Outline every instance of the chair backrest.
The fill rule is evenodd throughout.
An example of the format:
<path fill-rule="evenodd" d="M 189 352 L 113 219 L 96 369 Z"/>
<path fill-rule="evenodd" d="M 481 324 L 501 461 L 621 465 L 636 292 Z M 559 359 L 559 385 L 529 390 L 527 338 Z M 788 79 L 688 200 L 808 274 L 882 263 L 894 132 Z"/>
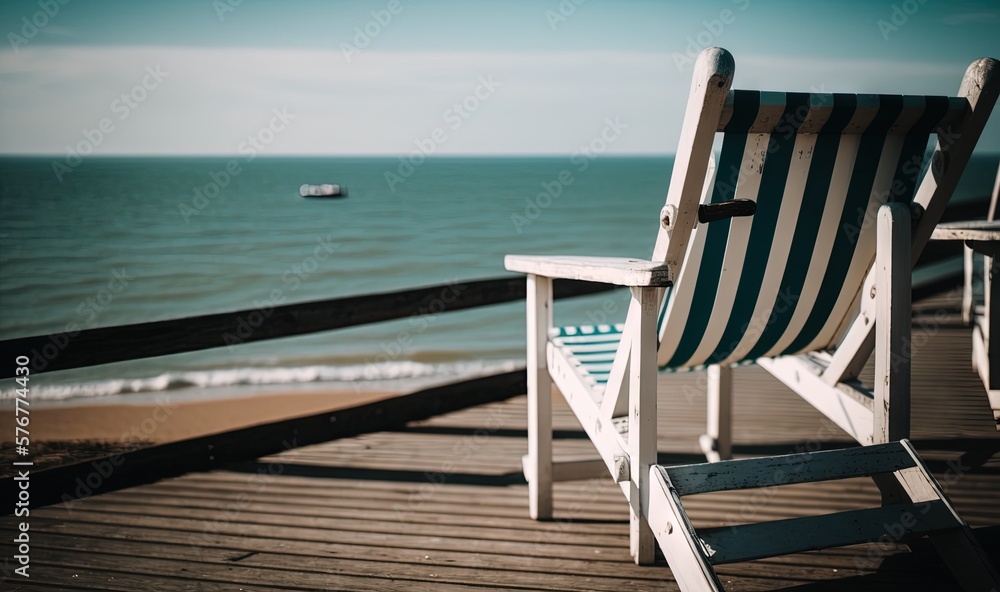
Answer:
<path fill-rule="evenodd" d="M 698 197 L 672 184 L 668 197 L 668 207 L 691 209 L 691 202 L 716 203 L 733 199 L 750 199 L 756 202 L 756 214 L 693 226 L 686 237 L 683 263 L 661 311 L 658 363 L 661 367 L 684 368 L 826 349 L 836 343 L 856 310 L 858 297 L 875 257 L 875 222 L 878 208 L 889 201 L 911 202 L 923 177 L 939 177 L 941 170 L 926 176 L 925 158 L 930 134 L 938 134 L 938 151 L 946 152 L 955 141 L 954 130 L 971 133 L 973 146 L 986 119 L 977 116 L 978 129 L 970 130 L 971 105 L 968 97 L 786 93 L 735 90 L 726 92 L 722 108 L 706 117 L 702 107 L 700 124 L 723 136 L 718 162 L 710 163 Z M 935 202 L 927 214 L 939 217 L 955 183 L 929 189 Z M 960 150 L 961 163 L 938 155 L 934 166 L 950 168 L 949 178 L 959 176 L 972 150 Z M 704 136 L 699 147 L 681 146 L 675 166 L 688 167 L 699 155 L 680 155 L 681 151 L 704 150 Z M 670 260 L 666 241 L 672 240 L 668 221 L 667 238 L 658 239 L 656 254 Z"/>

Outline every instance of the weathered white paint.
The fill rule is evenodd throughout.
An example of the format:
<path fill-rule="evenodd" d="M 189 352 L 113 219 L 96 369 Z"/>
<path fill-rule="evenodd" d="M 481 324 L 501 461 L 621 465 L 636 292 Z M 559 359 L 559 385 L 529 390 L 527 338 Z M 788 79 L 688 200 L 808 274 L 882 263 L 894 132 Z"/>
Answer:
<path fill-rule="evenodd" d="M 663 287 L 670 286 L 674 277 L 670 267 L 662 263 L 644 260 L 628 258 L 598 257 L 548 256 L 508 255 L 504 258 L 506 270 L 556 278 L 571 279 L 606 283 L 625 286 L 654 286 Z"/>

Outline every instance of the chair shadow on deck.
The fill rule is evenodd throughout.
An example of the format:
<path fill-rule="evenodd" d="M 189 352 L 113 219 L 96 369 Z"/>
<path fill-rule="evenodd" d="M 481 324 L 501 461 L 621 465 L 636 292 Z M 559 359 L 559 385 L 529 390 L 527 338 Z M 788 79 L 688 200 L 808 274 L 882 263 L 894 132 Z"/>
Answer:
<path fill-rule="evenodd" d="M 853 567 L 860 569 L 875 569 L 874 573 L 841 577 L 826 581 L 781 588 L 782 592 L 818 592 L 852 590 L 877 590 L 881 592 L 905 592 L 918 591 L 949 592 L 962 590 L 949 576 L 947 567 L 928 540 L 920 539 L 909 543 L 909 551 L 902 549 L 880 554 L 878 546 L 870 546 L 873 552 Z M 971 529 L 994 563 L 1000 563 L 1000 525 Z"/>
<path fill-rule="evenodd" d="M 979 468 L 1000 452 L 1000 438 L 985 438 L 960 437 L 956 438 L 910 438 L 917 450 L 962 453 L 961 457 L 953 460 L 965 466 Z M 857 442 L 848 439 L 838 440 L 775 443 L 771 444 L 733 444 L 733 454 L 739 456 L 767 456 L 789 454 L 805 451 L 833 450 L 858 446 Z M 482 428 L 455 426 L 409 426 L 392 431 L 403 433 L 460 436 L 475 436 L 482 433 Z M 657 459 L 659 464 L 677 465 L 704 462 L 704 454 L 670 452 L 658 452 Z M 553 429 L 553 440 L 585 440 L 589 437 L 584 430 L 562 429 Z M 527 439 L 527 429 L 504 429 L 489 430 L 490 437 Z M 925 459 L 931 469 L 935 472 L 947 463 Z M 991 469 L 983 469 L 986 474 L 1000 474 L 1000 466 L 996 472 Z"/>
<path fill-rule="evenodd" d="M 445 473 L 431 469 L 380 469 L 318 465 L 286 461 L 282 463 L 282 475 L 313 478 L 388 481 L 411 483 L 437 482 L 450 484 L 501 487 L 527 484 L 523 472 L 518 469 L 496 474 L 455 472 Z M 948 460 L 925 460 L 932 472 L 945 473 L 956 464 L 962 468 L 964 474 L 981 474 L 1000 475 L 1000 466 L 990 467 L 983 466 L 1000 452 L 1000 438 L 946 438 L 915 440 L 914 445 L 921 450 L 960 453 L 959 457 Z M 858 445 L 848 440 L 830 440 L 821 442 L 814 441 L 790 443 L 734 445 L 734 453 L 740 456 L 770 456 L 809 451 L 834 450 Z M 671 466 L 705 462 L 702 454 L 674 452 L 658 452 L 656 463 Z M 409 432 L 444 434 L 457 436 L 474 435 L 478 428 L 464 427 L 419 427 L 402 430 Z M 268 472 L 268 462 L 241 462 L 227 465 L 225 469 L 232 472 L 249 473 Z M 555 439 L 586 439 L 586 432 L 571 430 L 556 430 Z M 490 432 L 495 437 L 526 438 L 526 430 L 504 429 Z M 432 481 L 431 476 L 442 474 L 444 481 Z"/>
<path fill-rule="evenodd" d="M 469 485 L 495 487 L 526 484 L 522 471 L 518 470 L 499 474 L 485 474 L 454 472 L 448 473 L 432 470 L 371 469 L 367 468 L 326 466 L 283 461 L 281 475 L 286 476 L 328 479 L 342 479 L 365 480 L 410 483 L 435 483 L 455 485 Z M 227 464 L 225 470 L 241 473 L 268 473 L 268 463 L 257 462 Z M 428 476 L 442 475 L 443 481 L 432 481 Z"/>
<path fill-rule="evenodd" d="M 483 428 L 479 427 L 445 426 L 408 426 L 394 431 L 405 433 L 459 436 L 474 436 L 482 434 Z M 489 435 L 500 437 L 527 439 L 527 429 L 518 429 L 501 428 L 489 430 Z M 555 439 L 588 439 L 586 432 L 579 430 L 566 430 L 554 429 L 552 433 Z"/>
<path fill-rule="evenodd" d="M 1000 467 L 983 467 L 990 459 L 1000 453 L 1000 438 L 982 438 L 961 437 L 957 438 L 934 438 L 910 439 L 917 449 L 923 451 L 962 453 L 951 461 L 963 467 L 963 472 L 970 471 L 977 474 L 1000 474 Z M 853 439 L 775 443 L 771 444 L 733 444 L 733 455 L 754 457 L 781 455 L 809 451 L 832 450 L 859 446 Z M 406 433 L 458 436 L 477 436 L 483 428 L 456 426 L 408 426 L 394 431 Z M 680 465 L 704 462 L 704 454 L 661 452 L 657 452 L 657 463 L 665 465 Z M 589 438 L 584 430 L 562 429 L 553 429 L 553 440 L 584 440 Z M 496 429 L 489 432 L 491 437 L 527 439 L 527 429 Z M 924 459 L 928 466 L 934 472 L 944 472 L 951 468 L 947 461 Z"/>

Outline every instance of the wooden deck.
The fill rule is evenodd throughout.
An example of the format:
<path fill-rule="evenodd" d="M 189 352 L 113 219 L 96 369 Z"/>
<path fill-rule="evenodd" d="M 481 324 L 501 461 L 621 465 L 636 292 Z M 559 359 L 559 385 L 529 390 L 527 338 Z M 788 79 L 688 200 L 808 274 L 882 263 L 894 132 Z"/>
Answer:
<path fill-rule="evenodd" d="M 667 566 L 637 567 L 628 555 L 627 508 L 611 479 L 558 484 L 556 492 L 556 521 L 536 523 L 527 518 L 527 488 L 518 468 L 526 446 L 524 397 L 482 406 L 410 425 L 407 429 L 372 434 L 299 449 L 209 473 L 195 474 L 98 496 L 68 509 L 58 506 L 31 511 L 31 577 L 7 579 L 5 590 L 459 590 L 477 589 L 638 591 L 677 589 Z M 952 320 L 933 321 L 934 305 L 926 303 L 914 326 L 913 437 L 960 511 L 1000 565 L 1000 443 L 982 387 L 970 366 L 970 333 Z M 956 586 L 929 545 L 921 543 L 912 550 L 873 544 L 723 566 L 718 571 L 728 590 L 952 590 Z M 735 439 L 737 455 L 774 454 L 850 445 L 846 435 L 757 367 L 736 369 Z M 697 526 L 730 524 L 822 513 L 877 504 L 878 493 L 868 480 L 853 480 L 684 498 Z M 660 462 L 701 462 L 696 442 L 704 423 L 703 374 L 660 375 Z M 591 445 L 564 406 L 556 406 L 557 455 L 587 455 Z M 0 518 L 3 541 L 14 537 L 14 517 Z M 778 410 L 781 430 L 760 427 Z"/>

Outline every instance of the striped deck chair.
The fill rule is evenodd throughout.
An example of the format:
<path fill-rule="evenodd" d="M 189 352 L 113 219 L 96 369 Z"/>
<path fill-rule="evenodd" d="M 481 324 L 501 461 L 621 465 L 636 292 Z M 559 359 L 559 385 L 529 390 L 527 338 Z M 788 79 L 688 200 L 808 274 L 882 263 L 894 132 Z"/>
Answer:
<path fill-rule="evenodd" d="M 909 455 L 898 442 L 908 436 L 910 273 L 961 175 L 998 95 L 997 61 L 981 59 L 969 67 L 957 97 L 791 93 L 730 90 L 735 67 L 731 54 L 713 47 L 698 57 L 666 202 L 651 260 L 584 257 L 506 256 L 506 269 L 527 274 L 527 329 L 529 451 L 524 462 L 532 518 L 552 517 L 552 481 L 594 477 L 609 470 L 628 499 L 631 517 L 630 548 L 637 563 L 652 563 L 655 552 L 651 516 L 660 522 L 656 536 L 677 578 L 712 584 L 683 589 L 720 589 L 706 545 L 690 529 L 669 477 L 656 463 L 656 369 L 708 369 L 709 427 L 701 442 L 711 461 L 730 456 L 730 367 L 755 360 L 863 444 L 895 443 L 879 448 L 898 462 Z M 597 281 L 631 287 L 631 301 L 624 325 L 552 328 L 552 277 Z M 600 461 L 553 463 L 551 444 L 551 387 L 556 384 L 600 454 Z M 879 479 L 885 497 L 918 501 L 936 493 L 933 478 L 921 471 L 919 478 Z M 877 384 L 869 389 L 855 378 L 875 349 Z M 981 550 L 958 516 L 955 528 L 963 529 L 963 549 Z M 996 580 L 988 563 L 977 562 L 972 572 Z M 932 132 L 939 142 L 927 167 L 924 158 Z M 717 558 L 736 562 L 759 555 L 732 552 Z M 722 135 L 718 160 L 711 159 L 717 135 Z M 894 469 L 921 470 L 912 459 Z M 833 473 L 802 471 L 805 478 Z M 702 477 L 722 470 L 717 462 Z M 898 466 L 872 463 L 871 470 Z M 759 474 L 753 486 L 767 485 Z M 858 468 L 846 459 L 838 466 Z M 839 457 L 826 455 L 824 466 Z M 721 488 L 741 488 L 728 481 Z"/>

